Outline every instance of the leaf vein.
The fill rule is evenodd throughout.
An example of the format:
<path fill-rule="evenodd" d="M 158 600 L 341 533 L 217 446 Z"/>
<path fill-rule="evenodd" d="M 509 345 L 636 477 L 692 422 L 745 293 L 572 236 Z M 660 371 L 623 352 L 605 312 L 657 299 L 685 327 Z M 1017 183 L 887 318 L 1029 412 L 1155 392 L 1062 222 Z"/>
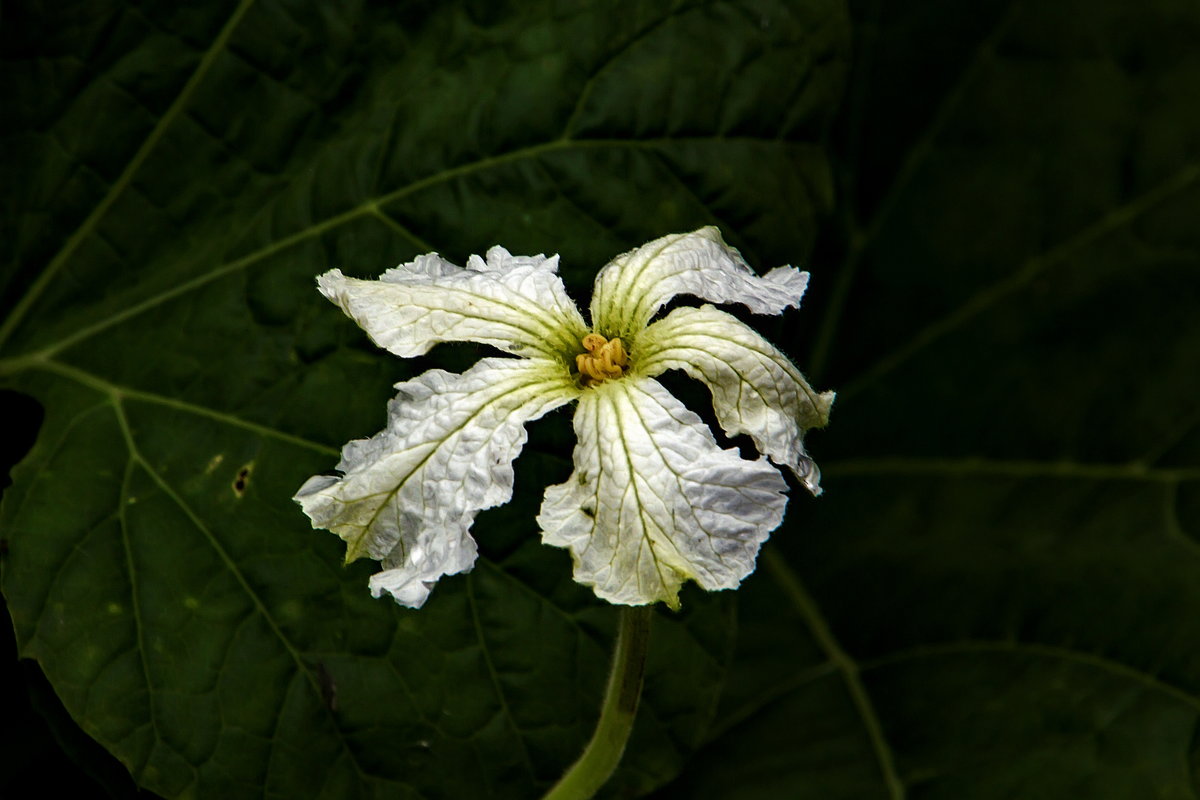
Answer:
<path fill-rule="evenodd" d="M 892 800 L 904 800 L 906 790 L 896 771 L 892 750 L 885 738 L 881 723 L 860 677 L 860 667 L 841 647 L 813 599 L 798 576 L 776 551 L 770 550 L 763 554 L 762 558 L 769 572 L 791 600 L 808 625 L 812 634 L 829 659 L 841 672 L 847 689 L 863 723 L 875 754 L 882 777 Z"/>
<path fill-rule="evenodd" d="M 252 605 L 291 657 L 298 672 L 305 676 L 321 707 L 325 710 L 331 727 L 337 735 L 336 739 L 349 756 L 358 776 L 365 780 L 367 776 L 351 750 L 340 727 L 324 702 L 319 681 L 305 663 L 296 647 L 286 635 L 240 569 L 209 528 L 182 497 L 162 476 L 139 451 L 131 431 L 127 428 L 123 428 L 131 458 L 137 462 L 159 488 L 180 510 L 200 533 L 248 597 Z"/>
<path fill-rule="evenodd" d="M 140 301 L 127 303 L 119 310 L 41 348 L 38 357 L 48 358 L 105 330 L 298 244 L 363 216 L 373 213 L 373 209 L 433 186 L 471 174 L 555 151 L 574 149 L 630 148 L 651 150 L 677 142 L 761 143 L 772 146 L 810 146 L 806 143 L 794 143 L 761 137 L 743 136 L 738 137 L 699 136 L 628 139 L 554 140 L 466 163 L 413 181 L 389 193 L 366 200 L 357 206 L 278 239 L 258 249 Z"/>
<path fill-rule="evenodd" d="M 483 627 L 480 622 L 474 584 L 474 576 L 468 572 L 466 580 L 468 602 L 471 609 L 472 622 L 491 681 L 495 693 L 505 720 L 513 731 L 526 769 L 532 780 L 537 783 L 537 776 L 521 729 L 518 725 L 506 698 L 486 640 Z"/>
<path fill-rule="evenodd" d="M 172 122 L 181 111 L 218 56 L 224 49 L 233 32 L 252 4 L 254 0 L 241 0 L 172 103 L 164 113 L 136 153 L 99 203 L 53 258 L 0 327 L 0 347 L 6 342 L 29 311 L 81 244 L 96 229 L 98 224 L 131 181 Z"/>
<path fill-rule="evenodd" d="M 982 654 L 1028 654 L 1067 661 L 1096 668 L 1114 675 L 1132 680 L 1169 696 L 1200 712 L 1200 694 L 1169 682 L 1147 671 L 1101 655 L 1069 647 L 1030 642 L 995 640 L 964 640 L 966 641 L 918 645 L 899 649 L 888 654 L 865 662 L 860 666 L 863 671 L 880 669 L 908 661 L 959 655 Z"/>
<path fill-rule="evenodd" d="M 1131 223 L 1160 202 L 1190 186 L 1200 177 L 1200 163 L 1192 163 L 1146 192 L 1107 213 L 1092 224 L 1044 252 L 1031 257 L 1010 275 L 978 291 L 955 310 L 926 326 L 902 345 L 876 362 L 838 392 L 843 402 L 867 388 L 934 342 L 969 322 L 1006 297 L 1025 287 L 1049 268 L 1106 235 Z"/>

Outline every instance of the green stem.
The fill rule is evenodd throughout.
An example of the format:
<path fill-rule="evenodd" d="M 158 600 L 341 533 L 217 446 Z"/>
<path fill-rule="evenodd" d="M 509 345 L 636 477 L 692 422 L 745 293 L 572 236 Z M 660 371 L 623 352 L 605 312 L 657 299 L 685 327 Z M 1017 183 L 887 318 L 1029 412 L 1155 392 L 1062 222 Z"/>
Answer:
<path fill-rule="evenodd" d="M 652 606 L 622 607 L 619 627 L 609 679 L 598 722 L 593 736 L 580 757 L 567 771 L 557 784 L 544 796 L 543 800 L 589 800 L 605 784 L 619 763 L 634 723 L 642 687 L 652 613 Z"/>

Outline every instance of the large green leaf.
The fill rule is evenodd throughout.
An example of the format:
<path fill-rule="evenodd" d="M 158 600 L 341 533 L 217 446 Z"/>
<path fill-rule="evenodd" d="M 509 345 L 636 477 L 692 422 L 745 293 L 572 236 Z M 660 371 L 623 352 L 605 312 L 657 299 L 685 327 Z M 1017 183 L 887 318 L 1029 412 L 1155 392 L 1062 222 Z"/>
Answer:
<path fill-rule="evenodd" d="M 95 4 L 5 15 L 4 141 L 5 380 L 45 406 L 42 435 L 4 498 L 4 585 L 24 655 L 37 659 L 76 720 L 162 794 L 530 796 L 576 754 L 595 716 L 612 614 L 570 583 L 565 556 L 537 545 L 532 520 L 541 487 L 567 475 L 565 416 L 539 423 L 519 465 L 516 500 L 476 523 L 487 557 L 470 577 L 444 580 L 422 612 L 404 612 L 364 596 L 365 567 L 340 568 L 337 540 L 311 531 L 287 498 L 305 475 L 331 466 L 333 446 L 378 429 L 389 384 L 435 363 L 463 367 L 480 354 L 466 347 L 411 363 L 381 357 L 311 289 L 311 275 L 331 265 L 362 276 L 433 247 L 457 259 L 499 241 L 515 252 L 559 251 L 577 297 L 607 256 L 659 234 L 712 222 L 760 268 L 811 257 L 812 290 L 803 312 L 765 326 L 821 387 L 840 390 L 831 428 L 809 442 L 826 475 L 821 499 L 797 496 L 754 575 L 737 594 L 737 641 L 729 668 L 731 596 L 685 595 L 685 617 L 660 616 L 645 709 L 614 794 L 642 794 L 684 768 L 662 798 L 1191 798 L 1200 792 L 1200 560 L 1200 9 L 1193 0 L 1083 0 L 895 3 L 865 0 L 852 8 L 855 62 L 841 101 L 847 28 L 837 5 L 811 2 L 610 5 L 591 13 L 524 3 L 330 11 L 302 5 L 131 11 Z"/>
<path fill-rule="evenodd" d="M 366 5 L 273 1 L 132 6 L 117 1 L 7 5 L 0 34 L 4 201 L 0 377 L 43 405 L 44 425 L 3 499 L 3 587 L 23 657 L 37 660 L 74 719 L 127 766 L 139 783 L 167 797 L 531 797 L 578 755 L 598 711 L 615 611 L 572 582 L 568 557 L 539 544 L 533 519 L 544 486 L 569 474 L 567 416 L 538 423 L 519 466 L 515 502 L 480 517 L 474 528 L 485 555 L 472 574 L 444 580 L 419 613 L 367 595 L 368 564 L 340 567 L 342 544 L 331 534 L 312 531 L 290 497 L 307 476 L 334 466 L 337 445 L 380 428 L 391 385 L 437 363 L 462 368 L 481 353 L 464 347 L 406 363 L 382 354 L 314 289 L 313 276 L 333 265 L 365 277 L 433 248 L 456 260 L 500 242 L 515 253 L 562 252 L 564 278 L 579 297 L 608 257 L 660 234 L 714 224 L 760 268 L 805 259 L 834 195 L 822 141 L 840 99 L 850 37 L 844 10 L 833 0 L 591 4 L 467 2 Z M 684 594 L 684 613 L 657 619 L 644 708 L 614 794 L 640 794 L 669 779 L 708 729 L 732 647 L 733 596 Z"/>
<path fill-rule="evenodd" d="M 791 513 L 762 574 L 740 594 L 743 625 L 738 655 L 710 742 L 667 796 L 695 798 L 1193 798 L 1200 792 L 1200 398 L 1200 6 L 1193 2 L 999 2 L 864 3 L 855 10 L 856 64 L 840 123 L 841 232 L 830 230 L 818 250 L 839 263 L 835 282 L 817 282 L 824 321 L 806 334 L 819 385 L 841 389 L 832 424 L 811 446 L 825 469 L 825 496 Z"/>

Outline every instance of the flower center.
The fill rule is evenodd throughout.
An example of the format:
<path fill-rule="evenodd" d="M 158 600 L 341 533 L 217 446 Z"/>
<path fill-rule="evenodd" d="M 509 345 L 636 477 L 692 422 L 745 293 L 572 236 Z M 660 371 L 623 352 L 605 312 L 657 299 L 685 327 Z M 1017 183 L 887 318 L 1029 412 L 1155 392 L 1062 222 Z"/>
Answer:
<path fill-rule="evenodd" d="M 628 356 L 619 337 L 609 340 L 598 333 L 590 333 L 582 339 L 581 344 L 587 352 L 576 355 L 576 365 L 584 385 L 594 382 L 600 382 L 621 377 L 628 366 Z"/>

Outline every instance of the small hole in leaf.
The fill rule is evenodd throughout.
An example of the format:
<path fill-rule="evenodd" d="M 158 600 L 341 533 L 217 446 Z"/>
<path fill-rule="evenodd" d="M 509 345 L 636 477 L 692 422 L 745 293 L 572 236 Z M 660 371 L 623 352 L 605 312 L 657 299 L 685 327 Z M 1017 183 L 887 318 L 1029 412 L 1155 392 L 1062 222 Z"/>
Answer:
<path fill-rule="evenodd" d="M 584 514 L 591 518 L 595 519 L 595 509 L 591 506 L 582 506 L 581 510 Z"/>
<path fill-rule="evenodd" d="M 249 462 L 242 467 L 237 473 L 232 485 L 233 492 L 239 499 L 243 497 L 248 487 L 250 477 L 254 466 L 254 462 Z"/>

